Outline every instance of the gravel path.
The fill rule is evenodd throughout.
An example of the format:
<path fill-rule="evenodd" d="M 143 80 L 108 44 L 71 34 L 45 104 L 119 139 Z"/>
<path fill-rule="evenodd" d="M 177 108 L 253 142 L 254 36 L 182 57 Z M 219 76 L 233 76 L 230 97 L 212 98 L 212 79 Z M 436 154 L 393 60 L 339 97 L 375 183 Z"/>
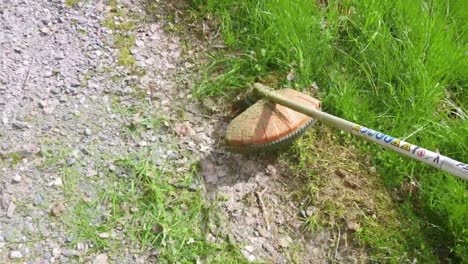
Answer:
<path fill-rule="evenodd" d="M 107 184 L 105 171 L 114 170 L 113 160 L 146 148 L 154 149 L 156 163 L 181 173 L 190 169 L 190 164 L 199 161 L 208 198 L 224 197 L 219 209 L 226 222 L 222 233 L 229 232 L 242 247 L 242 252 L 247 260 L 266 260 L 276 263 L 286 263 L 291 257 L 287 248 L 294 246 L 305 259 L 326 260 L 330 235 L 325 232 L 313 241 L 303 237 L 299 231 L 302 225 L 299 206 L 288 200 L 290 191 L 284 183 L 292 180 L 273 165 L 274 157 L 245 157 L 225 152 L 219 145 L 227 119 L 217 112 L 210 118 L 210 112 L 199 105 L 191 96 L 195 54 L 183 45 L 184 41 L 164 31 L 165 22 L 144 22 L 145 11 L 139 1 L 120 1 L 115 8 L 101 2 L 83 1 L 74 9 L 59 0 L 0 0 L 0 195 L 0 262 L 23 261 L 30 263 L 65 263 L 72 261 L 103 263 L 146 263 L 145 253 L 124 249 L 119 256 L 104 252 L 86 254 L 94 245 L 83 243 L 73 243 L 75 237 L 67 231 L 66 215 L 73 207 L 77 199 L 91 199 L 96 196 L 97 186 Z M 134 37 L 129 50 L 135 60 L 131 66 L 122 65 L 122 47 L 118 47 L 116 34 Z M 104 26 L 113 8 L 130 12 L 133 16 L 110 17 L 117 26 L 129 21 L 138 22 L 129 29 L 114 29 Z M 130 133 L 128 127 L 138 127 L 138 133 Z"/>

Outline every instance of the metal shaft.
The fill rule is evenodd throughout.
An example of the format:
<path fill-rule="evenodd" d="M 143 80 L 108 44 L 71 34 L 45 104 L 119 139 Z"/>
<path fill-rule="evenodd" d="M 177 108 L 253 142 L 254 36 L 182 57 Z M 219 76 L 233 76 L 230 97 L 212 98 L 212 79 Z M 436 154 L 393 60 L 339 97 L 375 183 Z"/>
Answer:
<path fill-rule="evenodd" d="M 309 107 L 305 105 L 291 101 L 272 90 L 268 87 L 259 83 L 255 83 L 254 86 L 256 92 L 272 101 L 322 121 L 337 128 L 365 138 L 382 146 L 393 150 L 415 159 L 426 163 L 432 166 L 450 173 L 468 181 L 468 164 L 463 163 L 450 158 L 399 139 L 343 119 Z"/>

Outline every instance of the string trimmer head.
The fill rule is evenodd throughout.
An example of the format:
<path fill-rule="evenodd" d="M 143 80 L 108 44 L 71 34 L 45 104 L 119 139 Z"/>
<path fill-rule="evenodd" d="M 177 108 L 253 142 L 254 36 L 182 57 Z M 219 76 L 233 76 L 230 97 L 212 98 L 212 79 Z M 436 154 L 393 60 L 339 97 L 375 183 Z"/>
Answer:
<path fill-rule="evenodd" d="M 310 126 L 314 123 L 315 119 L 306 115 L 276 103 L 263 99 L 258 101 L 234 119 L 227 128 L 226 135 L 226 141 L 229 146 L 238 151 L 259 150 L 269 150 L 278 148 L 287 145 L 306 130 Z M 315 109 L 320 110 L 321 105 L 320 101 L 307 95 L 291 89 L 278 90 L 277 93 L 293 101 L 301 103 Z"/>
<path fill-rule="evenodd" d="M 290 89 L 278 91 L 273 91 L 268 87 L 257 82 L 254 86 L 254 90 L 260 97 L 267 98 L 258 102 L 234 119 L 228 127 L 226 138 L 228 144 L 239 149 L 258 149 L 273 148 L 288 143 L 300 134 L 313 123 L 313 117 L 327 124 L 361 137 L 385 147 L 393 150 L 442 170 L 446 171 L 468 181 L 468 165 L 440 154 L 377 131 L 320 111 L 320 102 L 314 98 Z"/>

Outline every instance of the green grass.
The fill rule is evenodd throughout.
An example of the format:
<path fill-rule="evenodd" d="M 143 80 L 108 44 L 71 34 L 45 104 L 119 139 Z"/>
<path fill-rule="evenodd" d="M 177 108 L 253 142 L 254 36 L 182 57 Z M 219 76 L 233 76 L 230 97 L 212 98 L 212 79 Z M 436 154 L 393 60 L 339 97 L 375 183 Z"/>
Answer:
<path fill-rule="evenodd" d="M 66 0 L 65 3 L 68 7 L 73 7 L 77 5 L 81 0 Z"/>
<path fill-rule="evenodd" d="M 227 52 L 212 54 L 212 64 L 208 65 L 204 80 L 196 91 L 198 96 L 217 95 L 231 95 L 244 90 L 254 81 L 260 81 L 271 85 L 276 88 L 290 86 L 306 92 L 313 81 L 320 87 L 319 92 L 325 111 L 390 134 L 462 161 L 468 162 L 468 126 L 466 111 L 468 103 L 468 94 L 464 88 L 468 75 L 466 48 L 466 25 L 468 10 L 464 1 L 410 1 L 402 0 L 370 1 L 327 1 L 287 0 L 233 1 L 191 0 L 200 11 L 219 17 L 221 30 L 226 45 L 230 48 Z M 409 217 L 418 216 L 420 227 L 430 248 L 426 250 L 442 257 L 457 261 L 468 259 L 468 199 L 466 191 L 466 183 L 452 176 L 366 142 L 355 141 L 356 146 L 364 153 L 369 153 L 387 188 L 404 190 L 405 184 L 412 181 L 418 186 L 417 194 L 408 197 L 408 203 L 414 206 L 402 213 Z M 295 79 L 289 82 L 286 77 L 292 68 L 295 73 Z"/>
<path fill-rule="evenodd" d="M 153 155 L 149 152 L 137 154 L 115 161 L 116 169 L 106 172 L 109 182 L 105 189 L 99 190 L 100 195 L 92 201 L 84 202 L 78 202 L 74 207 L 74 215 L 70 216 L 70 227 L 72 231 L 78 238 L 76 242 L 84 240 L 90 241 L 96 246 L 96 250 L 109 249 L 113 251 L 121 251 L 124 246 L 124 241 L 138 245 L 142 252 L 157 252 L 158 263 L 194 263 L 200 261 L 207 263 L 239 263 L 243 261 L 238 249 L 226 241 L 222 242 L 210 242 L 206 239 L 208 224 L 216 222 L 217 217 L 214 205 L 207 203 L 203 196 L 202 190 L 190 188 L 198 179 L 196 163 L 190 172 L 185 174 L 178 174 L 163 172 L 151 163 Z M 103 238 L 98 235 L 104 233 L 111 234 L 115 232 L 117 236 L 109 238 Z"/>

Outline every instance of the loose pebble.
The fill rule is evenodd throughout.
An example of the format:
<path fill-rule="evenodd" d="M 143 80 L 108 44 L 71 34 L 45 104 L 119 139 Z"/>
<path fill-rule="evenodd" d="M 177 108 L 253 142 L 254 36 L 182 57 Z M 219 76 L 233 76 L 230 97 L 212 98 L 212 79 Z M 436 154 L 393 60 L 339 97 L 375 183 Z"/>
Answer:
<path fill-rule="evenodd" d="M 9 258 L 12 259 L 18 259 L 23 258 L 23 256 L 21 252 L 20 251 L 12 250 L 14 251 L 10 251 Z"/>
<path fill-rule="evenodd" d="M 20 183 L 22 179 L 21 175 L 17 174 L 13 177 L 13 183 Z"/>

